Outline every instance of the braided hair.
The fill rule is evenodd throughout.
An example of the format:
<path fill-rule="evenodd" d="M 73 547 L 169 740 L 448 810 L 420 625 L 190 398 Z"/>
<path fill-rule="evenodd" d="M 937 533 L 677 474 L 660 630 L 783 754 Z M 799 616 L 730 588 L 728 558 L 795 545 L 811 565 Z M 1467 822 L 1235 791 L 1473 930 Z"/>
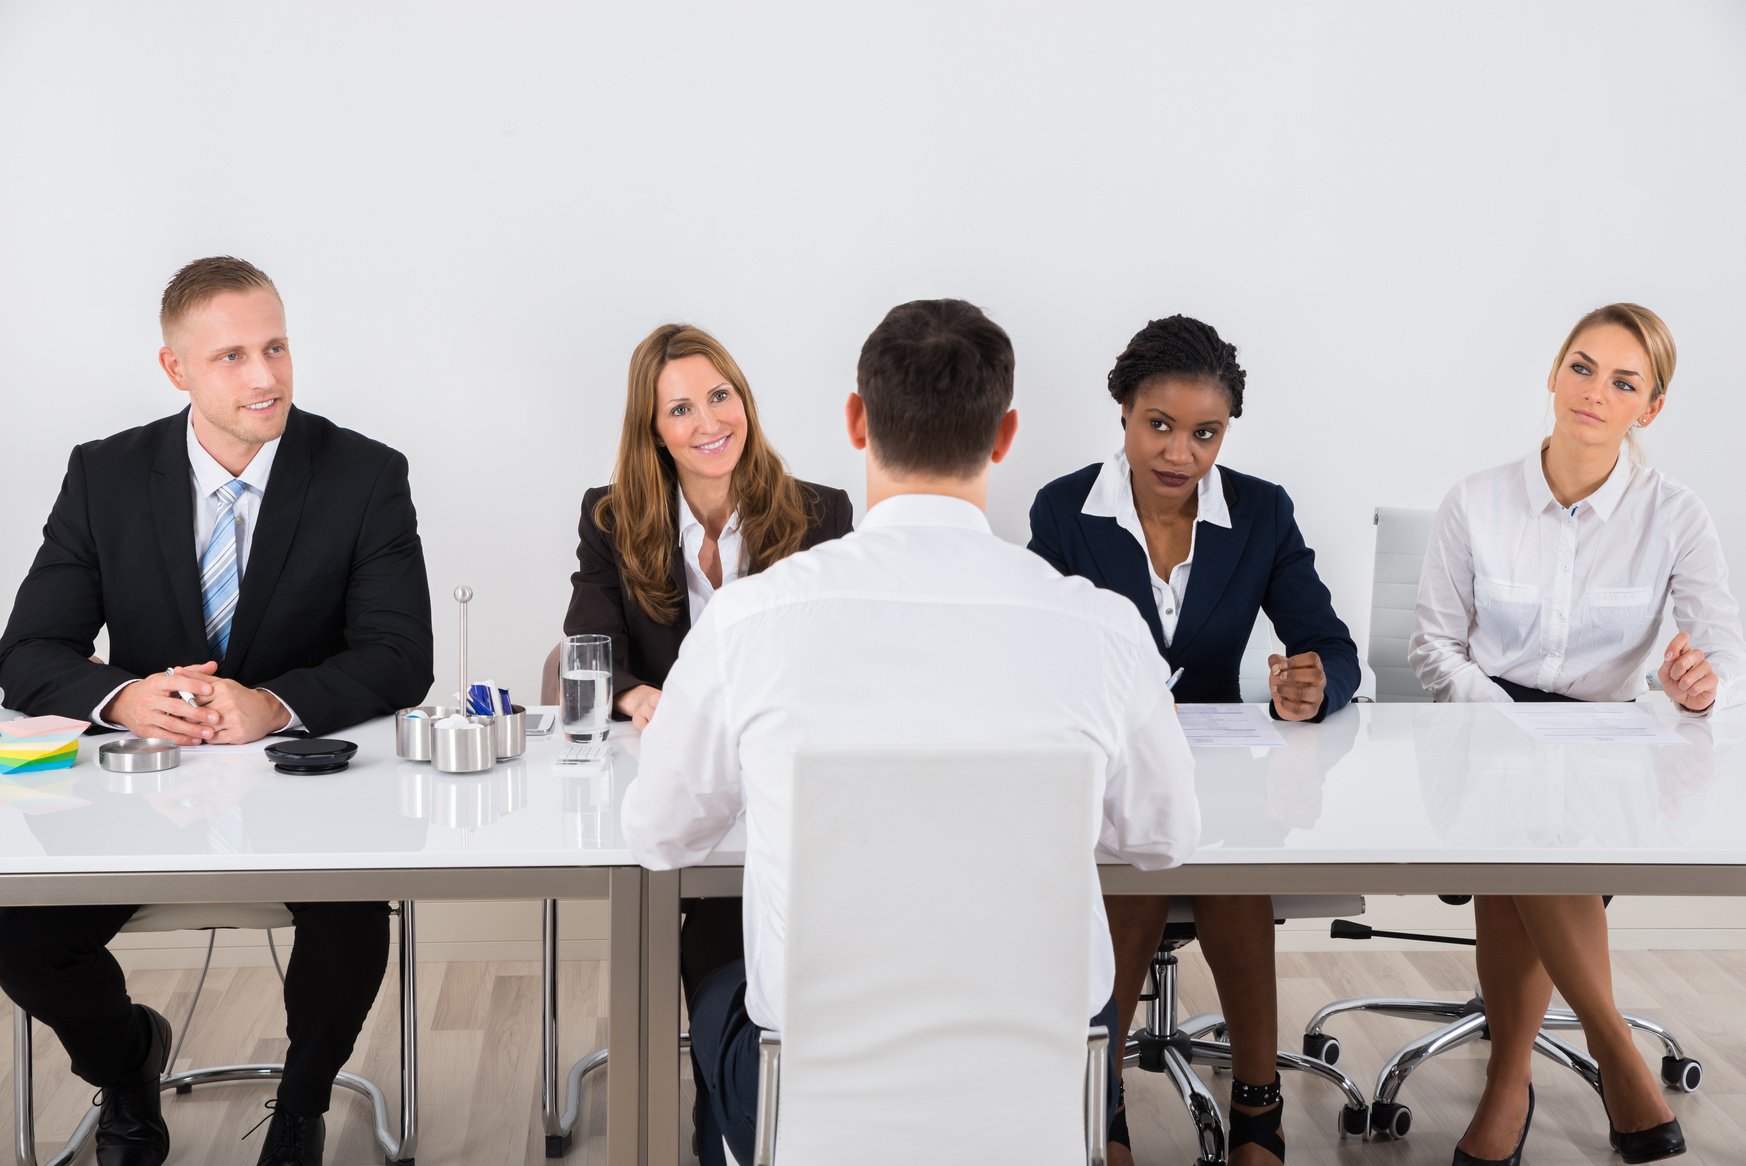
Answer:
<path fill-rule="evenodd" d="M 1150 322 L 1133 337 L 1107 376 L 1109 393 L 1125 410 L 1137 390 L 1150 379 L 1161 377 L 1205 378 L 1216 382 L 1229 397 L 1231 418 L 1241 417 L 1246 373 L 1238 363 L 1236 346 L 1222 340 L 1213 326 L 1180 314 Z"/>

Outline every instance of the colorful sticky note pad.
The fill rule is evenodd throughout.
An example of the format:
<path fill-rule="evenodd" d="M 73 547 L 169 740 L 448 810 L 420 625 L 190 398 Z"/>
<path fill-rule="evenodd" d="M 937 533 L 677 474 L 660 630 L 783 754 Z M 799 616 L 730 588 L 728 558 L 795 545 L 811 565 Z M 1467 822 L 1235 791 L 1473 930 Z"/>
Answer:
<path fill-rule="evenodd" d="M 69 767 L 76 763 L 79 737 L 89 726 L 88 722 L 57 716 L 45 716 L 0 722 L 0 774 L 19 775 Z"/>

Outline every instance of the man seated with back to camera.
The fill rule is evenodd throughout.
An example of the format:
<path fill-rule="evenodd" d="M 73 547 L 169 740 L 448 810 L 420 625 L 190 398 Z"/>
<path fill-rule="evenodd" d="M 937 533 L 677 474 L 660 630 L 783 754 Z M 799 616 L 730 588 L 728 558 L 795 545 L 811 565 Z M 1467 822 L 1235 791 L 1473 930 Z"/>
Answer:
<path fill-rule="evenodd" d="M 968 302 L 938 299 L 894 308 L 864 344 L 846 413 L 850 441 L 867 452 L 867 513 L 859 530 L 777 563 L 719 593 L 686 639 L 643 741 L 638 773 L 623 804 L 623 833 L 636 860 L 655 870 L 692 864 L 706 858 L 744 810 L 748 821 L 743 921 L 688 920 L 681 936 L 681 964 L 698 1090 L 698 1146 L 705 1162 L 719 1162 L 723 1135 L 741 1162 L 752 1160 L 758 1035 L 783 1027 L 788 777 L 795 744 L 882 745 L 889 725 L 902 725 L 909 745 L 1094 743 L 1104 763 L 1102 846 L 1139 867 L 1177 864 L 1193 850 L 1200 829 L 1190 752 L 1172 709 L 1167 669 L 1134 605 L 993 536 L 985 512 L 989 468 L 1006 457 L 1016 434 L 1012 348 L 1004 331 Z M 1097 921 L 1089 1015 L 1119 1034 L 1110 994 L 1115 969 L 1100 897 L 1091 895 L 1084 907 Z M 976 1116 L 967 1114 L 963 1154 L 974 1157 Z M 840 699 L 846 669 L 855 675 L 855 700 Z"/>
<path fill-rule="evenodd" d="M 11 706 L 31 715 L 58 714 L 185 745 L 248 743 L 278 732 L 321 734 L 420 702 L 432 682 L 432 634 L 426 572 L 403 454 L 292 406 L 292 363 L 282 300 L 269 277 L 245 260 L 219 256 L 189 263 L 169 283 L 162 298 L 160 365 L 190 406 L 173 416 L 75 448 L 37 556 L 17 595 L 0 648 L 0 682 Z M 0 989 L 59 1036 L 78 1075 L 102 1091 L 96 1139 L 98 1166 L 160 1166 L 170 1153 L 158 1086 L 171 1049 L 170 1024 L 153 1009 L 130 1001 L 122 969 L 105 946 L 138 909 L 137 905 L 0 908 Z M 284 984 L 289 1048 L 259 1163 L 320 1166 L 332 1081 L 350 1054 L 385 973 L 388 944 L 387 904 L 289 903 L 297 932 Z M 107 664 L 92 660 L 95 635 L 107 625 L 111 648 Z"/>

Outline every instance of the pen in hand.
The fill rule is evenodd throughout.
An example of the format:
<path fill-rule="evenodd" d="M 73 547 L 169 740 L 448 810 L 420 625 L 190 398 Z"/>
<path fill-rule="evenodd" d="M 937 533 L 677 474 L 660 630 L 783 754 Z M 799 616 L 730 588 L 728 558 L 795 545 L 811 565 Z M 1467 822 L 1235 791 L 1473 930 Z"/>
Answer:
<path fill-rule="evenodd" d="M 200 707 L 193 694 L 185 690 L 178 689 L 177 694 L 191 707 L 196 708 Z M 175 676 L 175 668 L 166 668 L 164 675 L 171 677 Z"/>

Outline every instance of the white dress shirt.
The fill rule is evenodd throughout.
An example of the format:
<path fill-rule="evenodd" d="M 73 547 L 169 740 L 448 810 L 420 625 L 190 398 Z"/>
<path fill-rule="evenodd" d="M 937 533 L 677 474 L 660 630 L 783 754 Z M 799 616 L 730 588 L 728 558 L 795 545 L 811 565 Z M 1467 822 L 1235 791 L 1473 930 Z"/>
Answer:
<path fill-rule="evenodd" d="M 681 547 L 687 586 L 688 610 L 691 625 L 695 626 L 708 602 L 717 589 L 710 581 L 700 565 L 701 548 L 706 536 L 706 529 L 693 512 L 683 493 L 679 491 L 678 502 Z M 737 508 L 728 518 L 717 540 L 717 549 L 723 587 L 743 575 L 743 551 L 739 516 Z"/>
<path fill-rule="evenodd" d="M 1231 520 L 1217 465 L 1213 465 L 1197 484 L 1197 518 L 1191 529 L 1191 540 L 1187 557 L 1171 571 L 1168 581 L 1160 579 L 1152 562 L 1144 531 L 1134 502 L 1131 468 L 1123 450 L 1119 450 L 1103 466 L 1082 508 L 1083 514 L 1114 519 L 1135 538 L 1145 556 L 1154 600 L 1158 610 L 1166 646 L 1172 642 L 1187 591 L 1198 528 L 1203 521 L 1229 529 Z"/>
<path fill-rule="evenodd" d="M 191 410 L 186 430 L 186 444 L 190 467 L 194 523 L 195 568 L 197 573 L 201 558 L 212 535 L 221 508 L 215 496 L 218 490 L 234 479 L 201 445 L 195 433 Z M 239 590 L 245 576 L 258 516 L 280 440 L 276 438 L 260 447 L 242 473 L 233 477 L 245 486 L 234 503 L 234 517 L 237 524 L 237 565 Z M 110 728 L 121 728 L 101 719 L 100 713 L 131 680 L 113 690 L 102 699 L 93 711 L 92 721 Z M 282 731 L 302 729 L 301 721 L 287 704 L 292 720 Z M 192 665 L 202 661 L 187 661 Z"/>
<path fill-rule="evenodd" d="M 1720 682 L 1712 709 L 1725 708 L 1745 697 L 1746 647 L 1720 541 L 1708 511 L 1691 490 L 1622 454 L 1602 488 L 1573 507 L 1563 508 L 1551 494 L 1538 449 L 1523 460 L 1480 472 L 1458 483 L 1445 498 L 1435 519 L 1421 575 L 1408 659 L 1426 688 L 1440 701 L 1509 701 L 1490 676 L 1588 701 L 1629 701 L 1646 691 L 1645 674 L 1659 669 L 1665 644 L 1658 637 L 1665 605 L 1671 600 L 1674 621 L 1707 656 Z"/>
<path fill-rule="evenodd" d="M 743 906 L 748 976 L 747 1011 L 763 1029 L 781 1029 L 792 756 L 799 746 L 955 745 L 1084 742 L 1098 749 L 1106 764 L 1100 837 L 1085 839 L 1087 863 L 1098 845 L 1138 867 L 1152 870 L 1181 862 L 1196 846 L 1200 825 L 1189 749 L 1173 711 L 1165 665 L 1142 618 L 1124 597 L 1059 574 L 1038 556 L 993 537 L 984 513 L 968 502 L 943 496 L 905 494 L 877 504 L 854 533 L 788 558 L 718 594 L 686 639 L 643 740 L 638 775 L 625 795 L 621 826 L 632 854 L 647 868 L 668 869 L 703 860 L 744 813 L 747 829 Z M 1098 922 L 1087 1016 L 1106 1005 L 1115 966 L 1100 897 L 1093 893 L 1085 908 Z"/>

